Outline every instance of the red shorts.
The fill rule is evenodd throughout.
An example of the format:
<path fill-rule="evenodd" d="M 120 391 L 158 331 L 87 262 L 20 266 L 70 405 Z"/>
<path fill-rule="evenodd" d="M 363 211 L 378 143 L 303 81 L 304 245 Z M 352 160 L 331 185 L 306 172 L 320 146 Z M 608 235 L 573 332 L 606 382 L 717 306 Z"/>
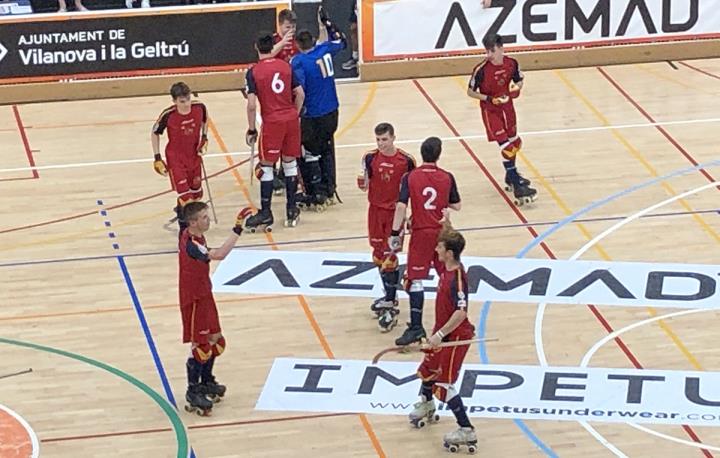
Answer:
<path fill-rule="evenodd" d="M 428 229 L 414 230 L 411 232 L 407 259 L 407 266 L 405 276 L 407 280 L 420 280 L 428 278 L 431 265 L 436 268 L 440 264 L 437 253 L 435 250 L 441 229 Z"/>
<path fill-rule="evenodd" d="M 193 200 L 199 200 L 202 196 L 202 186 L 201 163 L 200 157 L 196 157 L 188 161 L 183 161 L 168 159 L 168 170 L 171 183 L 173 188 L 177 193 L 179 199 L 184 201 Z"/>
<path fill-rule="evenodd" d="M 369 243 L 373 250 L 373 258 L 376 263 L 381 262 L 385 255 L 390 252 L 388 244 L 388 240 L 391 234 L 394 215 L 395 211 L 382 208 L 370 205 L 368 209 L 368 227 Z"/>
<path fill-rule="evenodd" d="M 495 141 L 501 144 L 505 143 L 511 138 L 517 136 L 517 126 L 516 115 L 512 100 L 508 103 L 496 106 L 485 103 L 480 104 L 483 122 L 486 129 L 487 137 L 490 142 Z"/>
<path fill-rule="evenodd" d="M 181 311 L 183 326 L 183 343 L 187 343 L 191 342 L 198 345 L 206 345 L 210 335 L 220 333 L 221 331 L 217 308 L 213 296 L 209 295 L 187 304 L 181 304 Z"/>
<path fill-rule="evenodd" d="M 418 377 L 425 381 L 434 381 L 436 384 L 433 391 L 436 397 L 445 402 L 446 389 L 436 385 L 440 383 L 447 384 L 454 384 L 457 380 L 465 357 L 469 349 L 469 345 L 460 345 L 460 346 L 440 348 L 438 351 L 427 351 L 422 362 L 417 371 Z M 463 340 L 458 337 L 451 340 Z"/>
<path fill-rule="evenodd" d="M 301 138 L 300 123 L 299 118 L 289 121 L 266 122 L 261 129 L 259 143 L 259 150 L 260 160 L 275 163 L 283 156 L 297 158 L 301 157 Z"/>

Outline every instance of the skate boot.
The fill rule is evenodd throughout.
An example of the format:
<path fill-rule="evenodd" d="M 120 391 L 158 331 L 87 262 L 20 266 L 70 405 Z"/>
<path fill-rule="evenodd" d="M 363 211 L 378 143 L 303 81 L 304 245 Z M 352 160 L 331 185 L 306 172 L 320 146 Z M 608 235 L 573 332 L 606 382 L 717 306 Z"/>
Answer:
<path fill-rule="evenodd" d="M 321 212 L 325 210 L 325 203 L 326 199 L 324 195 L 318 194 L 313 194 L 299 193 L 296 197 L 296 202 L 299 208 L 303 210 L 307 211 L 311 210 L 317 212 Z"/>
<path fill-rule="evenodd" d="M 296 227 L 298 223 L 300 214 L 299 208 L 296 207 L 292 208 L 288 208 L 286 211 L 286 219 L 284 225 L 286 227 Z"/>
<path fill-rule="evenodd" d="M 190 413 L 195 412 L 200 416 L 210 416 L 212 411 L 213 403 L 205 397 L 204 388 L 200 385 L 194 385 L 188 387 L 186 394 L 186 399 L 187 403 L 185 407 L 185 410 Z"/>
<path fill-rule="evenodd" d="M 462 446 L 466 446 L 469 454 L 474 454 L 477 449 L 477 439 L 474 428 L 468 427 L 461 427 L 456 430 L 445 435 L 444 438 L 444 446 L 449 452 L 454 453 L 458 452 Z"/>
<path fill-rule="evenodd" d="M 386 301 L 384 297 L 382 297 L 377 299 L 371 304 L 370 309 L 373 317 L 378 318 L 389 308 L 398 307 L 398 300 L 392 301 Z"/>
<path fill-rule="evenodd" d="M 414 409 L 408 416 L 410 424 L 419 429 L 430 423 L 435 423 L 439 421 L 439 416 L 436 412 L 436 407 L 433 399 L 428 401 L 421 401 L 414 404 Z"/>
<path fill-rule="evenodd" d="M 259 228 L 263 228 L 265 232 L 272 232 L 272 226 L 274 221 L 272 213 L 269 211 L 263 211 L 261 210 L 257 213 L 247 218 L 245 222 L 245 226 L 251 233 L 255 233 Z"/>
<path fill-rule="evenodd" d="M 505 191 L 510 192 L 514 191 L 515 187 L 511 179 L 510 175 L 506 173 L 505 178 Z M 530 180 L 522 176 L 518 173 L 519 182 L 518 183 L 518 187 L 527 187 L 531 184 Z"/>
<path fill-rule="evenodd" d="M 381 333 L 385 333 L 389 332 L 397 325 L 399 312 L 396 303 L 389 301 L 387 303 L 391 304 L 389 307 L 385 308 L 383 312 L 378 316 L 378 327 Z"/>
<path fill-rule="evenodd" d="M 214 403 L 220 402 L 224 396 L 226 391 L 226 386 L 217 383 L 214 376 L 211 379 L 201 384 L 205 397 L 210 400 Z"/>
<path fill-rule="evenodd" d="M 519 207 L 525 204 L 529 204 L 536 200 L 537 196 L 537 190 L 528 186 L 520 186 L 514 188 L 513 192 L 514 200 L 514 204 Z"/>
<path fill-rule="evenodd" d="M 402 336 L 395 340 L 395 345 L 400 346 L 408 346 L 416 342 L 420 342 L 427 337 L 424 328 L 421 326 L 412 326 L 409 322 L 407 327 Z"/>

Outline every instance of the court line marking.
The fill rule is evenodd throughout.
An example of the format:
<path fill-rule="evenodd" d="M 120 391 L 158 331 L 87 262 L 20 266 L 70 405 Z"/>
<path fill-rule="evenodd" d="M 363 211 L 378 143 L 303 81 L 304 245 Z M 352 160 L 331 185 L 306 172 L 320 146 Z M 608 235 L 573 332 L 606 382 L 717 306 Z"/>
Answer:
<path fill-rule="evenodd" d="M 327 357 L 331 359 L 335 359 L 334 354 L 315 317 L 305 296 L 301 295 L 296 295 L 297 299 L 312 329 L 320 343 Z M 386 456 L 381 444 L 370 423 L 365 414 L 357 414 L 364 429 L 373 447 L 380 458 L 385 458 Z M 232 168 L 232 173 L 236 180 L 249 205 L 255 208 L 252 198 L 244 180 L 236 168 Z M 221 150 L 227 152 L 228 149 L 215 124 L 212 118 L 208 118 L 208 128 L 218 144 Z M 265 232 L 266 238 L 270 244 L 272 250 L 280 250 L 271 233 Z M 231 156 L 227 155 L 225 157 L 228 164 L 232 166 L 234 162 Z M 358 116 L 351 121 L 348 126 L 360 119 Z"/>
<path fill-rule="evenodd" d="M 644 123 L 636 123 L 605 126 L 593 126 L 573 128 L 540 130 L 536 131 L 520 132 L 524 136 L 536 136 L 603 131 L 614 129 L 625 129 L 694 124 L 711 123 L 720 122 L 720 117 L 707 118 L 667 121 L 655 121 Z M 153 163 L 153 158 L 142 158 L 105 161 L 96 161 L 60 164 L 54 164 L 26 167 L 0 168 L 0 173 L 12 173 L 22 171 L 33 171 L 105 166 L 122 165 L 140 163 Z M 486 134 L 474 134 L 463 136 L 458 135 L 443 137 L 439 137 L 444 141 L 455 141 L 464 140 L 487 139 Z M 230 156 L 249 156 L 249 151 L 231 151 L 205 154 L 204 158 L 220 158 Z M 336 149 L 377 147 L 375 143 L 360 143 L 336 145 Z M 418 144 L 425 140 L 423 138 L 404 140 L 397 140 L 395 144 Z"/>
<path fill-rule="evenodd" d="M 175 408 L 160 394 L 141 381 L 130 374 L 101 361 L 90 358 L 82 355 L 51 347 L 24 341 L 17 340 L 0 337 L 0 344 L 7 344 L 45 352 L 61 356 L 94 366 L 126 381 L 150 397 L 163 411 L 170 421 L 174 430 L 178 447 L 177 454 L 177 458 L 187 458 L 190 450 L 189 446 L 189 442 L 186 429 Z"/>
<path fill-rule="evenodd" d="M 31 450 L 32 454 L 30 458 L 38 458 L 40 449 L 39 442 L 37 436 L 35 432 L 28 422 L 21 416 L 18 413 L 3 405 L 0 405 L 0 410 L 6 413 L 15 419 L 19 423 L 20 423 L 25 430 L 29 437 L 31 442 Z"/>

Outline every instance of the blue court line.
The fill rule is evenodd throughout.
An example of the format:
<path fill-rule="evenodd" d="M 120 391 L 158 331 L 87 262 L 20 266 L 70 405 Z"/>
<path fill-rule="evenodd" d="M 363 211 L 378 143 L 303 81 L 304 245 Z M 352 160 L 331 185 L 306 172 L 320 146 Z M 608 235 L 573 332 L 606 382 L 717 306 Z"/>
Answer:
<path fill-rule="evenodd" d="M 177 409 L 177 404 L 175 399 L 163 365 L 153 338 L 143 310 L 133 283 L 130 275 L 123 254 L 114 256 L 117 260 L 130 296 L 132 300 L 134 308 L 144 334 L 145 338 L 168 401 Z M 106 210 L 102 209 L 99 214 L 105 218 L 104 223 L 105 227 L 112 227 Z M 116 240 L 116 234 L 112 231 L 107 234 L 112 241 Z M 113 243 L 112 246 L 115 251 L 119 249 L 119 243 Z M 194 451 L 191 447 L 190 452 L 190 458 L 196 458 Z M 104 205 L 102 200 L 97 200 L 97 204 L 102 207 Z"/>
<path fill-rule="evenodd" d="M 18 261 L 6 263 L 0 263 L 0 267 L 10 267 L 58 263 L 110 259 L 114 259 L 116 255 L 101 255 L 97 256 L 72 257 L 31 261 Z M 491 230 L 557 225 L 559 221 L 546 221 L 544 222 L 534 222 L 458 228 L 460 232 L 471 232 Z M 316 239 L 305 239 L 275 242 L 279 246 L 286 246 L 367 239 L 365 235 Z M 641 219 L 653 218 L 683 216 L 699 214 L 720 214 L 720 209 L 707 209 L 705 210 L 683 211 L 654 213 L 643 215 Z M 177 250 L 162 250 L 149 252 L 129 253 L 124 254 L 124 258 L 177 254 Z M 628 216 L 608 216 L 604 217 L 577 219 L 573 223 L 584 223 L 618 221 L 626 218 Z M 269 243 L 264 242 L 255 244 L 237 245 L 233 249 L 261 248 L 270 247 Z M 113 249 L 119 249 L 119 244 L 113 244 Z"/>
<path fill-rule="evenodd" d="M 673 177 L 691 173 L 704 168 L 720 165 L 720 160 L 715 160 L 680 170 L 658 177 L 651 179 L 618 192 L 599 200 L 564 218 L 535 238 L 516 254 L 516 258 L 523 258 L 530 251 L 541 243 L 551 235 L 570 223 L 579 222 L 578 217 L 636 191 Z M 539 448 L 548 456 L 556 458 L 557 454 L 537 437 L 521 419 L 512 419 L 516 426 Z M 486 301 L 482 306 L 478 328 L 478 335 L 481 340 L 486 336 L 487 321 L 492 301 Z M 481 341 L 479 347 L 480 359 L 483 364 L 490 364 L 486 344 Z"/>

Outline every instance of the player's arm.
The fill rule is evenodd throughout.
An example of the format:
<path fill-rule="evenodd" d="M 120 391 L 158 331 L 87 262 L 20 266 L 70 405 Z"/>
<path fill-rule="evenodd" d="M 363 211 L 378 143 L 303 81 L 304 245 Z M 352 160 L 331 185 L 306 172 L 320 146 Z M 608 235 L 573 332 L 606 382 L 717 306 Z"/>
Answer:
<path fill-rule="evenodd" d="M 256 121 L 257 109 L 257 90 L 252 69 L 249 69 L 246 74 L 247 102 L 246 111 L 248 123 L 248 129 L 246 133 L 246 143 L 249 145 L 254 144 L 257 139 Z"/>
<path fill-rule="evenodd" d="M 203 155 L 206 153 L 208 140 L 207 136 L 208 124 L 208 115 L 206 106 L 203 104 L 201 104 L 202 116 L 202 121 L 200 133 L 200 137 L 197 150 L 197 155 Z"/>
<path fill-rule="evenodd" d="M 457 211 L 461 210 L 461 200 L 460 196 L 454 176 L 450 173 L 451 183 L 449 198 L 449 207 L 454 210 Z"/>
<path fill-rule="evenodd" d="M 467 91 L 467 95 L 472 98 L 479 100 L 484 100 L 488 101 L 492 99 L 492 97 L 488 95 L 480 93 L 480 88 L 483 78 L 483 66 L 479 65 L 474 69 L 473 73 L 470 78 L 468 85 Z"/>
<path fill-rule="evenodd" d="M 369 152 L 363 156 L 362 163 L 362 173 L 357 178 L 357 182 L 358 186 L 362 191 L 367 192 L 370 185 L 370 181 L 372 177 L 372 169 L 373 153 Z"/>
<path fill-rule="evenodd" d="M 292 75 L 292 86 L 293 96 L 295 104 L 298 114 L 301 114 L 304 103 L 305 97 L 305 93 L 300 78 L 296 77 L 296 73 L 293 68 Z"/>
<path fill-rule="evenodd" d="M 524 75 L 519 68 L 519 64 L 515 59 L 514 63 L 515 65 L 515 69 L 512 75 L 511 79 L 514 84 L 514 89 L 511 85 L 510 92 L 510 96 L 513 98 L 517 98 L 520 94 L 520 92 L 524 84 Z"/>
<path fill-rule="evenodd" d="M 211 260 L 223 260 L 230 252 L 234 247 L 243 230 L 245 219 L 253 212 L 249 207 L 245 207 L 237 214 L 235 225 L 232 229 L 232 233 L 219 248 L 210 249 L 208 253 L 208 258 Z"/>
<path fill-rule="evenodd" d="M 451 285 L 451 292 L 450 297 L 456 309 L 448 320 L 436 333 L 432 335 L 428 342 L 432 347 L 439 345 L 443 338 L 455 330 L 467 317 L 467 299 L 468 289 L 466 284 L 462 280 L 461 271 L 459 267 L 456 271 L 456 275 Z"/>
<path fill-rule="evenodd" d="M 405 174 L 401 180 L 400 193 L 396 204 L 391 231 L 391 235 L 388 241 L 388 244 L 393 251 L 400 251 L 402 247 L 402 239 L 400 235 L 406 216 L 409 199 L 409 195 L 408 174 Z"/>
<path fill-rule="evenodd" d="M 294 39 L 294 32 L 290 31 L 283 36 L 281 38 L 273 47 L 270 53 L 271 57 L 276 57 L 283 49 L 286 45 Z"/>
<path fill-rule="evenodd" d="M 167 120 L 169 116 L 169 112 L 166 110 L 158 119 L 153 126 L 150 137 L 154 160 L 153 166 L 155 171 L 159 174 L 165 176 L 167 175 L 167 166 L 163 160 L 160 151 L 160 137 L 167 126 Z"/>

